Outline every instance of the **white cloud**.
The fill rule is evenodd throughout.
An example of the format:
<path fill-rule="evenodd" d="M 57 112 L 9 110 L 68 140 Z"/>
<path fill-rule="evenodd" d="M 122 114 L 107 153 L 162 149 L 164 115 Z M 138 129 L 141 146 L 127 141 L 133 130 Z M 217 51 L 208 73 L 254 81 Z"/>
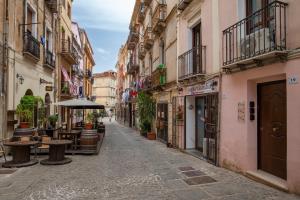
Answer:
<path fill-rule="evenodd" d="M 74 10 L 74 20 L 80 22 L 80 24 L 84 24 L 84 28 L 89 28 L 105 30 L 118 31 L 123 32 L 128 31 L 128 25 L 130 21 L 132 11 L 134 6 L 135 0 L 75 0 L 73 4 Z"/>
<path fill-rule="evenodd" d="M 102 48 L 98 47 L 97 46 L 96 50 L 98 53 L 107 55 L 107 54 L 111 53 L 110 52 Z"/>

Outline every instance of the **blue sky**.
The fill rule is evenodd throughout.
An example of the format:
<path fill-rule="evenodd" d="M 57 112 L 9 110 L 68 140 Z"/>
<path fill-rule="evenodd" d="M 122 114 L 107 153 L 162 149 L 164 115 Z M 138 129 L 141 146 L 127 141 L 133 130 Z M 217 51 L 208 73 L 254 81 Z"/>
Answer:
<path fill-rule="evenodd" d="M 129 29 L 128 28 L 135 0 L 75 0 L 73 4 L 73 20 L 79 23 L 80 27 L 84 28 L 87 32 L 94 51 L 94 55 L 96 63 L 96 67 L 94 68 L 94 72 L 100 72 L 105 71 L 111 69 L 115 69 L 115 65 L 117 61 L 118 50 L 122 44 L 126 41 Z"/>

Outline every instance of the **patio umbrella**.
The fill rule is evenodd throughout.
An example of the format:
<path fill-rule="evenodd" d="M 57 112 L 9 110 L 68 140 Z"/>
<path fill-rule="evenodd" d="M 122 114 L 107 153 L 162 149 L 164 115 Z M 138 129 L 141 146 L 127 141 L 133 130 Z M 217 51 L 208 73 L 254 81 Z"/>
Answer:
<path fill-rule="evenodd" d="M 104 105 L 101 105 L 92 101 L 91 101 L 84 99 L 71 99 L 73 100 L 68 100 L 59 102 L 52 104 L 55 105 L 65 107 L 67 107 L 73 109 L 103 109 L 105 108 Z"/>

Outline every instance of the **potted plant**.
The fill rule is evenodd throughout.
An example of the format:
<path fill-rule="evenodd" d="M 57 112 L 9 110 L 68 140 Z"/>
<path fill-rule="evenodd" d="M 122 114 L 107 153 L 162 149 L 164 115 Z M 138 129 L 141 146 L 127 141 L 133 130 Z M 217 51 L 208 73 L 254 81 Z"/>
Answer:
<path fill-rule="evenodd" d="M 137 99 L 137 103 L 139 120 L 141 135 L 143 135 L 147 136 L 148 139 L 156 139 L 156 135 L 152 130 L 152 122 L 154 118 L 155 114 L 155 103 L 152 97 L 148 94 L 144 92 L 140 92 L 138 95 Z"/>
<path fill-rule="evenodd" d="M 88 113 L 86 117 L 85 129 L 91 130 L 93 127 L 93 120 L 94 118 L 93 113 Z"/>
<path fill-rule="evenodd" d="M 58 120 L 58 115 L 50 115 L 48 118 L 49 124 L 51 128 L 55 128 L 56 127 L 56 123 Z"/>
<path fill-rule="evenodd" d="M 28 109 L 24 106 L 21 104 L 20 104 L 17 106 L 16 113 L 19 117 L 20 119 L 20 125 L 19 123 L 20 128 L 29 128 L 32 121 L 32 111 Z"/>

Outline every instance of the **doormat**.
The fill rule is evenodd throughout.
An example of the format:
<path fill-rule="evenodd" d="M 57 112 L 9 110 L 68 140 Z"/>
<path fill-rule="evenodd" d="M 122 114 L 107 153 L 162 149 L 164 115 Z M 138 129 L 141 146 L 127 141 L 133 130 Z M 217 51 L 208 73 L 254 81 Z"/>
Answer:
<path fill-rule="evenodd" d="M 11 174 L 17 171 L 17 169 L 6 169 L 2 168 L 4 169 L 0 169 L 0 174 Z"/>
<path fill-rule="evenodd" d="M 189 171 L 183 172 L 184 175 L 188 177 L 196 177 L 205 175 L 205 173 L 199 170 L 195 170 L 193 171 Z"/>
<path fill-rule="evenodd" d="M 189 171 L 196 170 L 192 167 L 188 166 L 184 167 L 180 167 L 178 168 L 179 170 L 184 172 L 185 171 Z"/>
<path fill-rule="evenodd" d="M 183 180 L 189 185 L 197 185 L 211 183 L 215 182 L 217 181 L 209 176 L 202 176 L 200 177 L 196 177 L 185 179 Z"/>

